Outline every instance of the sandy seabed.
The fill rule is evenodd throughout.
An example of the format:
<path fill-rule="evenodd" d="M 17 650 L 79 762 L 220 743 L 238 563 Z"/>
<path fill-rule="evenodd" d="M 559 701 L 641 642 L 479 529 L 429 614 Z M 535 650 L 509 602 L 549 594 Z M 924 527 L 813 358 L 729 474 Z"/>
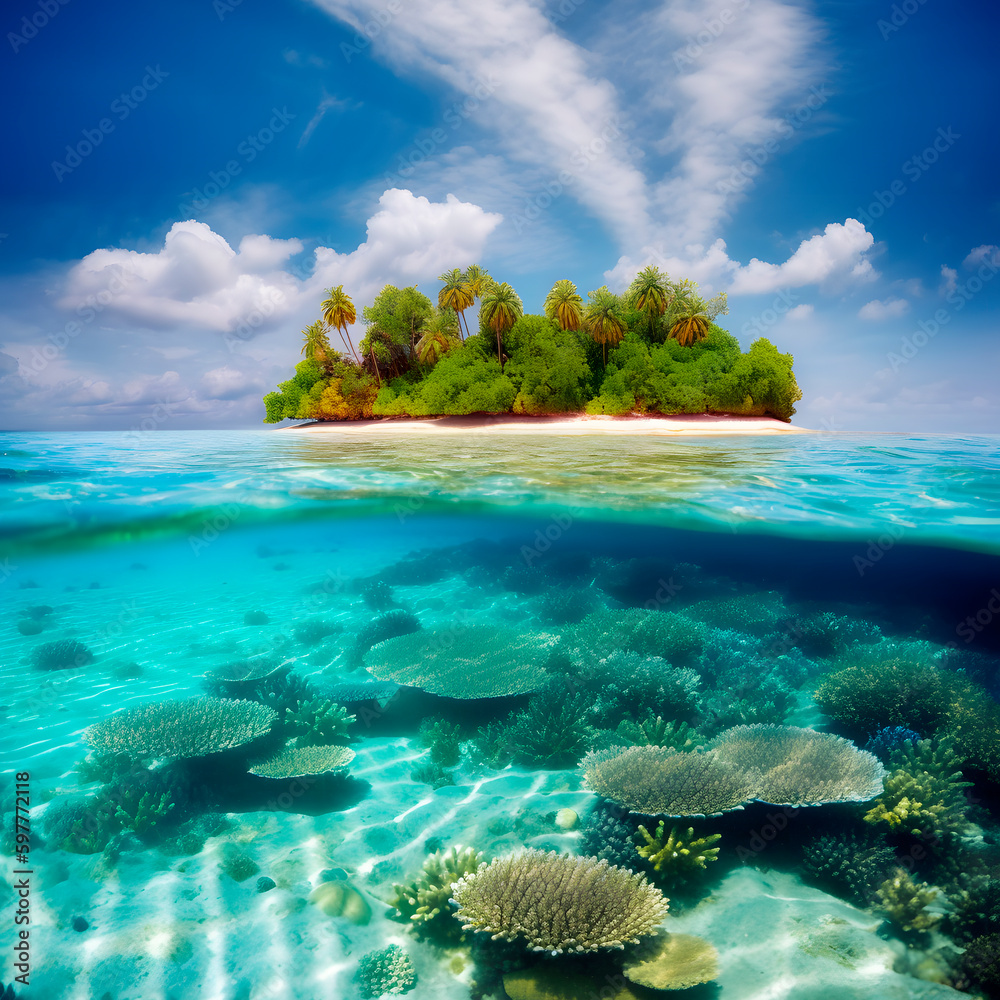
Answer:
<path fill-rule="evenodd" d="M 502 414 L 399 419 L 392 418 L 351 421 L 314 422 L 289 426 L 282 430 L 340 434 L 450 433 L 497 433 L 523 435 L 579 435 L 602 434 L 627 435 L 707 435 L 809 433 L 809 429 L 796 426 L 768 417 L 752 417 L 729 415 L 687 414 L 668 417 L 547 416 L 525 416 Z"/>

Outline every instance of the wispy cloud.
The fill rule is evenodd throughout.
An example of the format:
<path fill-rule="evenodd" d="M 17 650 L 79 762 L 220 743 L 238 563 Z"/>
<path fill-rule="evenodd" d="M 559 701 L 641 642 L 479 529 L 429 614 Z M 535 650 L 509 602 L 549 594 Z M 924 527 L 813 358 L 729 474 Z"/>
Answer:
<path fill-rule="evenodd" d="M 324 89 L 323 96 L 300 138 L 298 144 L 298 148 L 303 148 L 308 142 L 317 127 L 329 110 L 341 110 L 350 106 L 350 102 L 329 94 Z"/>

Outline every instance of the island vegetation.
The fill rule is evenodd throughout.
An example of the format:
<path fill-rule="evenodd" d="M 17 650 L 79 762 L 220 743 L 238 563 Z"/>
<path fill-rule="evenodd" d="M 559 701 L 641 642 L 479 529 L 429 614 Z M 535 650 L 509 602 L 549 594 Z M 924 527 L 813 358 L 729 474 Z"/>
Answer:
<path fill-rule="evenodd" d="M 754 341 L 747 352 L 714 320 L 728 312 L 725 293 L 706 301 L 691 280 L 672 281 L 656 267 L 645 267 L 621 296 L 603 287 L 589 293 L 586 303 L 571 280 L 558 280 L 547 295 L 541 315 L 524 314 L 522 301 L 510 284 L 493 280 L 484 268 L 476 265 L 443 273 L 436 305 L 416 288 L 387 285 L 361 313 L 366 332 L 356 347 L 348 330 L 358 319 L 354 304 L 341 285 L 327 290 L 320 317 L 303 331 L 302 359 L 293 376 L 264 397 L 268 424 L 289 418 L 325 421 L 394 417 L 422 417 L 481 413 L 552 414 L 732 414 L 790 419 L 801 395 L 792 370 L 793 359 L 763 337 Z M 478 301 L 478 325 L 473 334 L 468 321 Z M 339 335 L 338 348 L 330 342 L 334 330 Z"/>

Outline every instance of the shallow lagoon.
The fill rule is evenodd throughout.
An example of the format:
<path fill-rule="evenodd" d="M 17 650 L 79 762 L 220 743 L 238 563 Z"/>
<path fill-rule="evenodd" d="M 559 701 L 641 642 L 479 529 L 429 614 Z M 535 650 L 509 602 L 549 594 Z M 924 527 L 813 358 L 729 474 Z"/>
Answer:
<path fill-rule="evenodd" d="M 701 837 L 721 833 L 718 857 L 684 881 L 633 862 L 672 899 L 666 929 L 705 937 L 720 953 L 717 981 L 678 994 L 624 985 L 619 952 L 549 958 L 452 925 L 427 931 L 393 907 L 394 885 L 413 882 L 432 853 L 463 844 L 496 859 L 525 847 L 626 861 L 638 820 L 609 811 L 585 785 L 578 762 L 587 750 L 642 741 L 634 727 L 651 717 L 688 724 L 700 742 L 740 724 L 782 724 L 836 732 L 864 746 L 870 735 L 824 713 L 813 698 L 824 676 L 847 663 L 904 661 L 995 694 L 1000 635 L 990 605 L 1000 581 L 1000 462 L 994 437 L 817 435 L 678 440 L 488 436 L 343 442 L 292 433 L 5 434 L 2 441 L 4 726 L 0 738 L 6 852 L 11 848 L 14 773 L 31 773 L 32 975 L 25 997 L 362 997 L 359 960 L 394 943 L 408 955 L 417 981 L 409 997 L 503 996 L 502 975 L 580 975 L 582 995 L 765 997 L 957 996 L 951 985 L 975 991 L 952 943 L 962 887 L 933 853 L 915 863 L 915 877 L 937 888 L 930 929 L 916 934 L 885 922 L 874 891 L 855 893 L 805 861 L 823 837 L 877 836 L 886 879 L 915 846 L 894 830 L 864 821 L 867 805 L 832 804 L 785 811 L 756 802 L 713 819 L 674 821 Z M 312 686 L 297 693 L 340 698 L 357 720 L 341 735 L 356 755 L 347 770 L 296 784 L 245 776 L 245 762 L 208 758 L 175 762 L 162 778 L 82 771 L 84 730 L 124 707 L 220 693 L 263 697 L 252 685 L 230 690 L 209 678 L 245 665 Z M 559 690 L 469 701 L 384 684 L 377 697 L 345 702 L 346 686 L 404 657 L 403 621 L 433 635 L 480 637 L 490 672 L 510 669 L 503 648 L 532 648 Z M 989 934 L 983 886 L 994 877 L 995 787 L 983 762 L 967 763 L 960 850 L 977 879 L 968 906 Z M 150 825 L 105 817 L 100 806 L 122 782 L 161 795 L 165 814 Z M 93 659 L 51 667 L 35 650 L 62 639 L 81 643 Z M 367 646 L 392 631 L 387 657 Z M 74 828 L 75 819 L 97 815 L 96 829 Z"/>

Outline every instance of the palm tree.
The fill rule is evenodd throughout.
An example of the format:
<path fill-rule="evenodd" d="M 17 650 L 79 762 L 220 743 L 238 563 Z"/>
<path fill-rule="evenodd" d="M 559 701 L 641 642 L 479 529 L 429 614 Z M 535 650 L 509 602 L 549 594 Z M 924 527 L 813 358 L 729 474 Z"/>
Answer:
<path fill-rule="evenodd" d="M 327 298 L 321 303 L 323 318 L 327 324 L 339 331 L 343 341 L 354 357 L 356 362 L 360 364 L 357 354 L 350 339 L 345 332 L 348 326 L 354 324 L 357 318 L 355 307 L 350 297 L 343 290 L 343 285 L 339 285 L 326 291 Z"/>
<path fill-rule="evenodd" d="M 631 306 L 646 315 L 649 326 L 649 334 L 651 338 L 655 329 L 656 321 L 663 315 L 673 299 L 668 282 L 667 275 L 654 266 L 647 266 L 640 271 L 629 287 L 627 294 L 628 301 Z"/>
<path fill-rule="evenodd" d="M 332 349 L 328 337 L 326 324 L 320 319 L 305 328 L 302 332 L 304 340 L 301 353 L 308 359 L 314 359 L 322 369 L 326 370 L 329 364 Z"/>
<path fill-rule="evenodd" d="M 464 276 L 467 284 L 474 297 L 482 300 L 482 297 L 491 285 L 495 284 L 494 280 L 489 274 L 487 270 L 478 264 L 472 264 L 466 270 Z"/>
<path fill-rule="evenodd" d="M 674 318 L 668 334 L 669 338 L 676 339 L 681 346 L 688 346 L 705 338 L 710 328 L 712 321 L 705 309 L 704 303 L 698 299 L 692 299 L 687 302 Z"/>
<path fill-rule="evenodd" d="M 459 340 L 441 329 L 429 328 L 416 343 L 416 353 L 418 360 L 421 364 L 432 366 L 436 364 L 445 353 L 459 346 Z"/>
<path fill-rule="evenodd" d="M 562 330 L 576 331 L 580 329 L 583 324 L 583 301 L 577 290 L 576 284 L 567 279 L 557 280 L 546 297 L 543 307 L 546 316 L 557 323 Z"/>
<path fill-rule="evenodd" d="M 463 311 L 472 305 L 475 297 L 465 276 L 459 268 L 454 268 L 439 276 L 438 280 L 444 282 L 444 287 L 439 291 L 438 304 L 440 309 L 453 309 L 464 320 Z M 466 322 L 466 332 L 468 327 Z"/>
<path fill-rule="evenodd" d="M 502 336 L 508 332 L 523 315 L 523 303 L 509 283 L 498 284 L 494 282 L 484 293 L 481 305 L 481 318 L 485 326 L 496 334 L 498 357 L 503 372 Z"/>
<path fill-rule="evenodd" d="M 605 367 L 607 363 L 607 344 L 617 345 L 623 338 L 628 329 L 621 312 L 622 308 L 621 301 L 618 296 L 610 292 L 606 285 L 600 288 L 589 293 L 589 301 L 584 314 L 584 326 L 596 342 L 603 345 L 603 355 Z"/>

